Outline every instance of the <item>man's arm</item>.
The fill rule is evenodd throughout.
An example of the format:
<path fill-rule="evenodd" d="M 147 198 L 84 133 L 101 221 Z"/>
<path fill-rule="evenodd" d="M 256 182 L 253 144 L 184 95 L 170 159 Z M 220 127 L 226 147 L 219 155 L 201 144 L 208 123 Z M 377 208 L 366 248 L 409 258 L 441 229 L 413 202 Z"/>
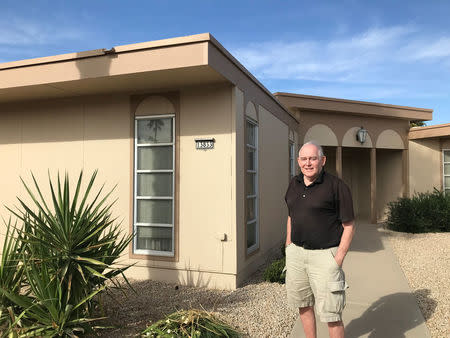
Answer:
<path fill-rule="evenodd" d="M 291 218 L 292 217 L 288 216 L 287 221 L 287 232 L 285 246 L 288 246 L 291 242 Z"/>
<path fill-rule="evenodd" d="M 348 222 L 342 223 L 343 228 L 344 228 L 339 246 L 336 254 L 334 258 L 339 266 L 342 266 L 345 257 L 347 253 L 354 234 L 355 229 L 354 228 L 354 222 L 353 220 Z"/>

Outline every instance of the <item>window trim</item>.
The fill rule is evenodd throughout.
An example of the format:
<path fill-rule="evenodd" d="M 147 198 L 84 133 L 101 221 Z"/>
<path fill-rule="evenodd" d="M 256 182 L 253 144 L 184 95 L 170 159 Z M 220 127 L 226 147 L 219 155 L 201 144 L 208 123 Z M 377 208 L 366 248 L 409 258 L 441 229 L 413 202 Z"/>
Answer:
<path fill-rule="evenodd" d="M 253 253 L 258 250 L 260 246 L 259 241 L 260 236 L 259 229 L 259 162 L 258 150 L 259 142 L 258 143 L 259 129 L 258 122 L 251 118 L 246 115 L 245 124 L 245 129 L 247 132 L 247 123 L 250 123 L 255 129 L 255 145 L 248 144 L 247 141 L 248 136 L 246 131 L 245 140 L 245 147 L 246 163 L 248 160 L 248 150 L 251 149 L 254 151 L 255 157 L 255 165 L 254 170 L 248 170 L 248 164 L 246 164 L 245 178 L 248 180 L 248 174 L 250 173 L 255 175 L 255 191 L 253 195 L 247 195 L 247 183 L 245 186 L 245 197 L 246 201 L 245 220 L 245 242 L 246 254 L 249 255 Z M 248 224 L 255 224 L 255 244 L 247 248 L 248 232 Z M 247 214 L 249 206 L 249 202 L 254 200 L 255 206 L 255 218 L 248 220 L 247 218 Z"/>
<path fill-rule="evenodd" d="M 290 140 L 288 141 L 289 145 L 289 178 L 292 179 L 295 175 L 296 177 L 296 160 L 295 155 L 296 151 L 295 146 L 295 142 Z"/>
<path fill-rule="evenodd" d="M 176 206 L 175 199 L 176 190 L 175 186 L 176 164 L 176 121 L 175 114 L 163 114 L 161 115 L 144 115 L 134 116 L 134 149 L 133 172 L 133 222 L 132 226 L 133 230 L 133 234 L 132 253 L 135 255 L 140 255 L 175 258 L 175 247 L 176 243 L 175 236 L 175 210 Z M 138 139 L 138 120 L 162 119 L 163 118 L 172 118 L 172 143 L 165 143 L 151 144 L 147 143 L 138 145 L 137 137 Z M 172 224 L 146 223 L 137 223 L 137 200 L 172 200 Z M 172 251 L 166 251 L 137 249 L 137 226 L 152 227 L 172 227 L 171 237 L 172 235 Z M 138 173 L 172 173 L 172 196 L 137 196 L 137 177 Z M 146 169 L 142 170 L 137 169 L 138 151 L 137 151 L 139 147 L 169 146 L 172 146 L 172 170 L 167 169 L 149 170 Z"/>
<path fill-rule="evenodd" d="M 445 175 L 445 164 L 450 164 L 450 161 L 448 162 L 445 161 L 445 152 L 446 152 L 450 153 L 450 149 L 442 149 L 442 189 L 445 194 L 448 189 L 450 194 L 450 186 L 446 187 L 445 183 L 445 179 L 446 177 L 450 177 L 450 174 Z"/>

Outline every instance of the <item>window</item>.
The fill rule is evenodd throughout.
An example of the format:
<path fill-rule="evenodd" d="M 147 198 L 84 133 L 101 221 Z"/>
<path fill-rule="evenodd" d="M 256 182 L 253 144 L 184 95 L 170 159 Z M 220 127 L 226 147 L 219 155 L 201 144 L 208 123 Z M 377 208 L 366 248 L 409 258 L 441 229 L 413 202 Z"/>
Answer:
<path fill-rule="evenodd" d="M 166 256 L 174 256 L 174 190 L 175 146 L 174 137 L 175 123 L 173 114 L 161 116 L 136 117 L 135 124 L 135 151 L 134 174 L 134 253 L 139 254 L 148 254 Z"/>
<path fill-rule="evenodd" d="M 295 146 L 293 142 L 291 141 L 289 141 L 289 164 L 290 178 L 294 177 L 296 174 L 296 165 L 295 150 Z"/>
<path fill-rule="evenodd" d="M 246 235 L 247 241 L 246 245 L 247 249 L 247 253 L 251 253 L 258 248 L 259 239 L 258 220 L 258 146 L 257 142 L 258 136 L 257 137 L 258 128 L 255 122 L 247 119 L 246 126 L 246 156 L 247 160 L 246 181 L 246 197 L 247 201 L 246 216 Z"/>
<path fill-rule="evenodd" d="M 446 193 L 450 193 L 450 150 L 443 150 L 443 188 L 445 192 Z"/>

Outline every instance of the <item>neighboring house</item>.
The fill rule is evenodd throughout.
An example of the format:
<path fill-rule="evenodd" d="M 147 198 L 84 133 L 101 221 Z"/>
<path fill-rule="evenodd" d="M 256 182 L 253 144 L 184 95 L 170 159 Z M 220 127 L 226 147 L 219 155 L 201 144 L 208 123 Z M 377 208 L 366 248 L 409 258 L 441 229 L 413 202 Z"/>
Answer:
<path fill-rule="evenodd" d="M 88 174 L 99 168 L 98 182 L 117 187 L 114 195 L 119 198 L 113 213 L 121 220 L 124 232 L 134 231 L 135 237 L 124 261 L 137 263 L 130 271 L 129 276 L 221 288 L 235 288 L 261 265 L 272 250 L 277 250 L 284 239 L 287 213 L 283 197 L 290 178 L 297 173 L 297 151 L 303 142 L 313 139 L 323 144 L 328 158 L 326 169 L 346 179 L 353 192 L 358 217 L 376 221 L 383 218 L 386 203 L 410 192 L 431 190 L 440 184 L 450 170 L 437 178 L 450 160 L 450 152 L 442 160 L 439 152 L 450 144 L 442 141 L 450 131 L 442 128 L 443 134 L 420 134 L 420 130 L 433 130 L 433 127 L 415 128 L 409 134 L 409 120 L 431 120 L 432 110 L 282 93 L 272 94 L 208 33 L 191 36 L 63 55 L 0 64 L 0 153 L 2 157 L 0 201 L 9 206 L 15 205 L 15 196 L 25 196 L 18 175 L 29 181 L 31 170 L 42 183 L 46 182 L 48 169 L 53 174 L 66 171 L 74 177 L 83 168 Z M 426 156 L 433 181 L 417 179 Z M 355 136 L 361 126 L 369 132 L 364 143 L 357 142 Z M 0 213 L 4 218 L 8 213 L 3 209 Z M 425 147 L 432 148 L 433 152 L 424 151 Z"/>
<path fill-rule="evenodd" d="M 423 192 L 433 190 L 433 188 L 447 192 L 450 192 L 450 124 L 442 124 L 429 126 L 411 128 L 409 133 L 410 165 L 410 193 Z"/>

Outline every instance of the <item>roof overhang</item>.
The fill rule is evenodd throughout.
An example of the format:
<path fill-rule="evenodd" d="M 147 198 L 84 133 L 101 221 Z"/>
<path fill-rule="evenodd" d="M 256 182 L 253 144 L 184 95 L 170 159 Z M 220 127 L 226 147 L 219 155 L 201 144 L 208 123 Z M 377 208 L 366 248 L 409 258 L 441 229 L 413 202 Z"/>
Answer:
<path fill-rule="evenodd" d="M 104 49 L 46 57 L 0 64 L 0 102 L 5 102 L 73 96 L 109 93 L 113 92 L 150 90 L 154 88 L 171 89 L 175 87 L 221 82 L 227 82 L 226 78 L 208 65 L 208 48 L 209 34 L 202 34 L 197 36 L 165 40 L 139 44 L 115 47 L 109 50 Z"/>
<path fill-rule="evenodd" d="M 420 127 L 415 127 L 411 128 L 407 137 L 411 140 L 419 139 L 436 138 L 450 137 L 450 123 L 446 124 L 444 124 L 428 126 Z"/>
<path fill-rule="evenodd" d="M 345 114 L 371 116 L 419 121 L 432 120 L 432 109 L 427 109 L 394 105 L 360 101 L 331 98 L 289 93 L 278 92 L 274 94 L 277 99 L 291 111 L 318 111 Z"/>
<path fill-rule="evenodd" d="M 121 46 L 108 49 L 103 49 L 11 62 L 0 64 L 0 103 L 39 99 L 124 92 L 140 92 L 152 90 L 175 90 L 185 86 L 207 85 L 217 83 L 230 83 L 235 85 L 244 78 L 256 88 L 264 93 L 266 105 L 285 112 L 286 116 L 292 116 L 265 87 L 247 70 L 209 33 Z"/>

